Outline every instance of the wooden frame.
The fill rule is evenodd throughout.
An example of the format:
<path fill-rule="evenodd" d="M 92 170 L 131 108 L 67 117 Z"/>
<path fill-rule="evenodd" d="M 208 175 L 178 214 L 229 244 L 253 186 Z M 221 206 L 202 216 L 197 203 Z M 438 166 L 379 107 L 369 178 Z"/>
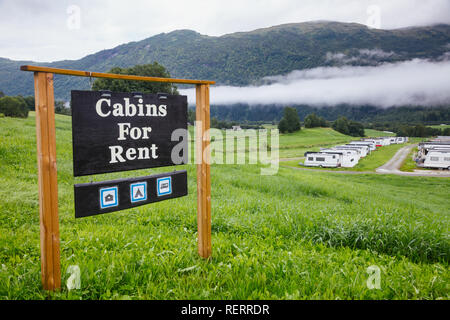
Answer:
<path fill-rule="evenodd" d="M 41 275 L 44 290 L 55 290 L 61 288 L 60 253 L 57 178 L 54 103 L 53 74 L 59 74 L 75 76 L 156 82 L 188 84 L 196 85 L 196 116 L 197 126 L 196 130 L 197 166 L 197 210 L 198 232 L 198 254 L 205 259 L 211 256 L 211 196 L 209 135 L 210 119 L 209 85 L 216 83 L 213 81 L 165 78 L 135 76 L 52 68 L 25 65 L 20 67 L 21 70 L 34 72 L 35 94 L 37 151 L 40 219 L 41 267 Z"/>

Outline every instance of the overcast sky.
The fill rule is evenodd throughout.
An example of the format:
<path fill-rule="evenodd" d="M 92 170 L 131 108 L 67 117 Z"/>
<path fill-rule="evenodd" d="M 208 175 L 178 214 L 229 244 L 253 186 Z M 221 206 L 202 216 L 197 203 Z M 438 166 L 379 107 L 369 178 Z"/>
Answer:
<path fill-rule="evenodd" d="M 179 29 L 191 29 L 207 35 L 216 36 L 239 31 L 247 31 L 280 24 L 316 20 L 332 20 L 346 22 L 355 22 L 386 29 L 441 23 L 450 24 L 450 0 L 257 0 L 210 0 L 206 1 L 194 0 L 166 1 L 140 0 L 114 1 L 95 0 L 0 0 L 0 56 L 16 60 L 51 61 L 67 59 L 78 59 L 86 55 L 132 41 L 138 41 L 154 35 Z"/>

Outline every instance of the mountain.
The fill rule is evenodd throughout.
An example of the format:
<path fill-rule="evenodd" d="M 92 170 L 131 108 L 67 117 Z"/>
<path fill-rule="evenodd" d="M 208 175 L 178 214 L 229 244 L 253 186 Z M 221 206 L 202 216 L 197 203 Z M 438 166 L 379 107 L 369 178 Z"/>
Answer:
<path fill-rule="evenodd" d="M 20 65 L 28 64 L 90 71 L 105 72 L 114 66 L 125 67 L 157 61 L 165 66 L 173 77 L 214 80 L 223 85 L 240 85 L 259 84 L 263 77 L 285 74 L 294 70 L 312 68 L 320 66 L 333 66 L 345 64 L 358 65 L 370 65 L 386 62 L 402 61 L 417 58 L 438 59 L 450 50 L 450 25 L 440 25 L 389 30 L 370 29 L 361 24 L 320 21 L 303 23 L 287 24 L 252 31 L 229 34 L 218 37 L 208 36 L 189 30 L 181 30 L 160 34 L 141 41 L 124 44 L 108 50 L 104 50 L 77 60 L 67 60 L 48 63 L 35 63 L 31 61 L 15 61 L 0 57 L 0 90 L 10 95 L 20 94 L 25 95 L 33 95 L 33 78 L 31 73 L 19 71 Z M 59 75 L 55 84 L 55 94 L 57 98 L 68 98 L 72 89 L 89 89 L 89 79 Z"/>

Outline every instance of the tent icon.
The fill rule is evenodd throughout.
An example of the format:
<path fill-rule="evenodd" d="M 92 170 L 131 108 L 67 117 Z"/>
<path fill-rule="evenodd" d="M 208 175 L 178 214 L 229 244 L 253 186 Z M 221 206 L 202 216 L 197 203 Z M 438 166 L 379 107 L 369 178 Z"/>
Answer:
<path fill-rule="evenodd" d="M 147 199 L 147 182 L 138 182 L 130 185 L 130 197 L 131 203 L 148 200 Z"/>
<path fill-rule="evenodd" d="M 142 198 L 143 196 L 142 192 L 141 194 L 141 189 L 138 188 L 136 194 L 135 192 L 134 198 Z"/>

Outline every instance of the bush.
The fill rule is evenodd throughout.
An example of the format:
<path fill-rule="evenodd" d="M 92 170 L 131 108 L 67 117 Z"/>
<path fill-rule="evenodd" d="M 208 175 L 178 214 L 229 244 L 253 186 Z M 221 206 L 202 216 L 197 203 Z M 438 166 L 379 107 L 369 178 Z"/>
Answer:
<path fill-rule="evenodd" d="M 29 112 L 27 105 L 25 101 L 22 97 L 18 96 L 18 97 L 5 96 L 5 97 L 0 98 L 0 113 L 4 114 L 6 116 L 13 117 L 17 117 L 24 118 L 28 117 L 28 110 Z"/>

